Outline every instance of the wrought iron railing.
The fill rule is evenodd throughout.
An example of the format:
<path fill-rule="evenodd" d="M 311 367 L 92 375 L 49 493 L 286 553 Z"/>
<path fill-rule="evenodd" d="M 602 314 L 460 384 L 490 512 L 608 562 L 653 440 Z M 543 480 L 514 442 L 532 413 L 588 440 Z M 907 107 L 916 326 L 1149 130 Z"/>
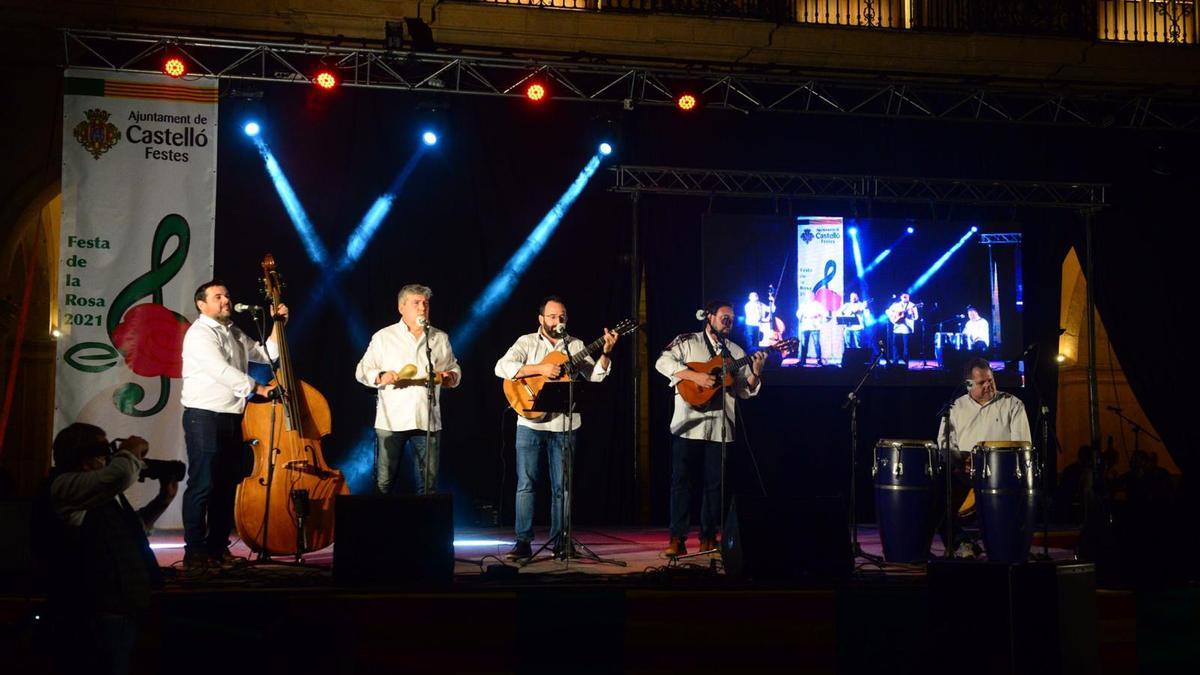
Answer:
<path fill-rule="evenodd" d="M 1061 36 L 1118 41 L 1182 44 L 1200 44 L 1197 6 L 1200 0 L 474 0 L 487 3 L 577 11 L 678 14 L 709 17 L 731 17 L 773 21 L 777 23 L 798 23 L 881 29 Z"/>
<path fill-rule="evenodd" d="M 1180 44 L 1197 44 L 1198 27 L 1197 0 L 1099 0 L 1097 20 L 1099 35 L 1102 40 Z"/>

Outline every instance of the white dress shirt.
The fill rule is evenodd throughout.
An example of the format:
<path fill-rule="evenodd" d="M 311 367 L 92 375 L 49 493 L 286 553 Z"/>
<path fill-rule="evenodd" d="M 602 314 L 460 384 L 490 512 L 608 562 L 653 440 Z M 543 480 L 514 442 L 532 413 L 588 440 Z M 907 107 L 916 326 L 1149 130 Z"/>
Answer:
<path fill-rule="evenodd" d="M 967 349 L 976 342 L 981 341 L 986 345 L 990 345 L 990 334 L 988 322 L 981 317 L 974 320 L 968 320 L 964 326 L 963 333 L 967 340 Z"/>
<path fill-rule="evenodd" d="M 815 299 L 804 302 L 799 309 L 799 317 L 801 321 L 800 331 L 820 330 L 828 317 L 828 310 L 825 305 Z"/>
<path fill-rule="evenodd" d="M 276 345 L 269 338 L 266 351 L 231 323 L 227 325 L 201 314 L 187 331 L 183 342 L 181 404 L 186 408 L 200 409 L 214 412 L 240 414 L 244 410 L 246 399 L 255 389 L 257 382 L 247 374 L 248 361 L 270 363 L 277 355 Z"/>
<path fill-rule="evenodd" d="M 862 330 L 864 327 L 862 319 L 866 307 L 866 303 L 861 301 L 855 302 L 847 302 L 842 305 L 838 312 L 839 316 L 855 318 L 855 323 L 845 327 L 846 330 Z"/>
<path fill-rule="evenodd" d="M 375 428 L 392 431 L 425 430 L 436 432 L 441 429 L 440 408 L 440 383 L 435 388 L 435 404 L 430 425 L 427 394 L 424 384 L 400 386 L 375 384 L 378 377 L 383 371 L 397 371 L 409 364 L 415 365 L 417 370 L 414 381 L 428 377 L 426 346 L 426 339 L 430 342 L 434 372 L 453 372 L 461 383 L 461 369 L 454 356 L 448 335 L 443 331 L 426 327 L 420 337 L 413 336 L 404 322 L 400 321 L 375 333 L 356 368 L 356 379 L 364 385 L 377 390 L 377 408 Z"/>
<path fill-rule="evenodd" d="M 963 452 L 968 452 L 977 445 L 985 441 L 1032 441 L 1028 418 L 1022 400 L 1010 394 L 999 391 L 989 402 L 981 405 L 965 394 L 956 400 L 950 410 L 951 431 L 949 437 L 949 448 Z M 937 442 L 942 444 L 945 433 L 945 420 L 940 424 Z"/>
<path fill-rule="evenodd" d="M 893 322 L 893 333 L 898 335 L 901 334 L 911 334 L 914 328 L 915 322 L 919 315 L 919 311 L 914 303 L 897 301 L 891 305 L 887 311 L 889 315 L 898 317 L 898 320 Z"/>
<path fill-rule="evenodd" d="M 145 462 L 126 449 L 115 453 L 104 468 L 93 471 L 80 471 L 63 473 L 50 484 L 50 495 L 56 517 L 75 527 L 82 526 L 88 510 L 97 507 L 109 500 L 114 500 L 134 483 L 145 466 Z"/>
<path fill-rule="evenodd" d="M 670 426 L 671 433 L 684 438 L 713 441 L 725 440 L 730 443 L 734 442 L 733 425 L 735 418 L 735 401 L 732 395 L 724 395 L 724 416 L 719 409 L 697 410 L 684 401 L 676 389 L 674 399 L 674 410 Z M 706 362 L 713 358 L 717 346 L 705 332 L 683 334 L 674 339 L 660 355 L 655 364 L 656 370 L 668 378 L 669 386 L 674 387 L 681 381 L 674 374 L 687 368 L 687 362 Z M 746 399 L 757 395 L 761 387 L 761 379 L 755 388 L 750 389 L 747 379 L 752 373 L 748 362 L 735 373 L 733 391 L 737 397 Z M 726 342 L 731 358 L 737 360 L 745 355 L 743 349 L 728 338 Z M 706 340 L 713 346 L 713 353 L 705 344 Z"/>
<path fill-rule="evenodd" d="M 762 322 L 765 317 L 767 309 L 766 305 L 760 301 L 756 300 L 747 302 L 744 306 L 744 320 L 747 325 L 757 326 Z"/>
<path fill-rule="evenodd" d="M 512 379 L 524 365 L 538 364 L 551 352 L 556 351 L 566 354 L 569 346 L 569 354 L 573 357 L 581 353 L 586 347 L 585 343 L 571 336 L 558 340 L 553 344 L 540 331 L 520 336 L 510 348 L 496 363 L 494 371 L 497 376 L 504 379 Z M 517 420 L 518 425 L 541 431 L 563 432 L 563 414 L 548 414 L 539 420 L 532 420 L 518 415 Z M 601 368 L 590 355 L 578 367 L 578 371 L 583 378 L 592 382 L 603 381 L 608 375 L 611 368 L 611 358 L 608 368 Z M 571 417 L 571 430 L 578 430 L 581 425 L 581 414 L 573 413 Z"/>

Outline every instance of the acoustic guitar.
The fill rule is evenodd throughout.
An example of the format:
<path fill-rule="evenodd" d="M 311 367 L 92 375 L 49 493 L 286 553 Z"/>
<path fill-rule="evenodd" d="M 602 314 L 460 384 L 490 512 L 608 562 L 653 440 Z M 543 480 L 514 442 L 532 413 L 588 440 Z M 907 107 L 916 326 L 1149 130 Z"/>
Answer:
<path fill-rule="evenodd" d="M 720 389 L 720 376 L 723 357 L 717 356 L 705 362 L 690 362 L 686 364 L 690 370 L 711 375 L 717 380 L 718 386 L 708 388 L 687 380 L 681 380 L 676 386 L 679 395 L 690 405 L 696 408 L 704 408 Z M 754 354 L 748 353 L 742 357 L 729 362 L 726 369 L 725 386 L 733 386 L 733 374 L 740 368 L 749 362 Z M 798 338 L 788 338 L 759 351 L 767 351 L 774 350 L 782 353 L 793 352 L 798 348 Z"/>
<path fill-rule="evenodd" d="M 546 413 L 530 411 L 545 382 L 550 381 L 566 381 L 588 357 L 594 355 L 602 349 L 605 340 L 602 336 L 570 356 L 569 363 L 566 353 L 558 351 L 552 351 L 537 365 L 548 364 L 563 366 L 559 377 L 551 379 L 541 375 L 533 375 L 503 380 L 503 390 L 510 406 L 517 414 L 528 419 L 537 420 L 544 418 Z M 640 326 L 634 319 L 625 319 L 609 330 L 622 337 L 636 330 Z"/>

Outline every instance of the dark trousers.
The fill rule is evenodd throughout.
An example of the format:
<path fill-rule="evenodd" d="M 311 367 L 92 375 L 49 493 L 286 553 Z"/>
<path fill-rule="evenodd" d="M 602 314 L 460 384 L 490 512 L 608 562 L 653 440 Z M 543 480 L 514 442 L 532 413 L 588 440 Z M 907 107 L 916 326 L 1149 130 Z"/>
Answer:
<path fill-rule="evenodd" d="M 426 495 L 425 472 L 428 467 L 429 494 L 436 494 L 439 465 L 440 432 L 431 433 L 427 467 L 426 431 L 418 429 L 397 431 L 376 428 L 376 450 L 375 473 L 376 488 L 379 494 Z"/>
<path fill-rule="evenodd" d="M 674 538 L 685 538 L 690 528 L 690 517 L 692 473 L 696 468 L 702 468 L 701 537 L 715 537 L 720 528 L 721 506 L 721 447 L 719 442 L 689 439 L 672 435 L 672 474 L 670 512 L 670 536 Z"/>
<path fill-rule="evenodd" d="M 909 341 L 911 334 L 907 333 L 893 333 L 893 352 L 892 359 L 895 361 L 903 361 L 907 363 L 909 360 Z"/>
<path fill-rule="evenodd" d="M 971 478 L 966 467 L 966 453 L 951 452 L 951 512 L 953 516 L 951 527 L 952 543 L 947 546 L 953 549 L 968 539 L 962 528 L 962 521 L 958 514 L 972 486 Z M 936 506 L 931 516 L 932 521 L 941 540 L 946 546 L 945 525 L 945 479 L 939 476 L 933 487 L 937 496 L 933 501 Z"/>
<path fill-rule="evenodd" d="M 800 364 L 804 365 L 807 361 L 809 349 L 810 341 L 814 344 L 816 358 L 818 362 L 822 361 L 822 354 L 819 330 L 803 330 L 802 335 L 803 339 L 800 357 Z"/>
<path fill-rule="evenodd" d="M 237 486 L 244 476 L 244 463 L 246 452 L 241 429 L 242 414 L 220 413 L 199 409 L 185 408 L 182 419 L 188 460 L 188 479 L 182 502 L 182 513 L 186 551 L 220 555 L 228 547 L 234 521 L 234 503 Z"/>

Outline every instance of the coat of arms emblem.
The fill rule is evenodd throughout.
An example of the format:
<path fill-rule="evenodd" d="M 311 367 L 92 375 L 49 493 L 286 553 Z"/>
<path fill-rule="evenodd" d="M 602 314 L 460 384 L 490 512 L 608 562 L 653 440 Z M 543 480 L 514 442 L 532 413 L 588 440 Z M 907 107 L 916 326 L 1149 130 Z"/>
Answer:
<path fill-rule="evenodd" d="M 74 127 L 73 134 L 74 138 L 96 159 L 113 147 L 121 138 L 121 133 L 115 125 L 109 122 L 109 112 L 99 109 L 85 110 L 86 119 Z"/>

